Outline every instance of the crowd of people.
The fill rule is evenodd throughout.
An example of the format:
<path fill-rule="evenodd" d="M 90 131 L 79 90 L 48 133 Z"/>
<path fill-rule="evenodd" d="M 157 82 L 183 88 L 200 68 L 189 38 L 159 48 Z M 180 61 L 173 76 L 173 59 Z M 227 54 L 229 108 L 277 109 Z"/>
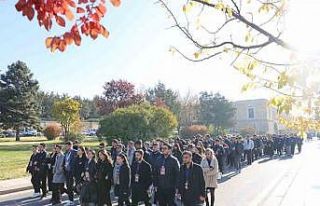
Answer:
<path fill-rule="evenodd" d="M 31 180 L 34 190 L 34 197 L 46 197 L 48 191 L 52 191 L 51 203 L 55 205 L 61 203 L 61 195 L 65 192 L 68 196 L 68 205 L 74 205 L 74 195 L 78 195 L 81 205 L 104 205 L 111 206 L 113 198 L 117 199 L 119 205 L 130 205 L 135 206 L 142 202 L 146 205 L 174 206 L 178 200 L 186 206 L 208 205 L 213 206 L 215 201 L 215 190 L 218 186 L 218 180 L 223 174 L 231 169 L 239 174 L 244 164 L 251 165 L 254 161 L 263 157 L 271 158 L 284 155 L 293 156 L 297 147 L 299 154 L 302 148 L 303 140 L 296 135 L 250 136 L 244 137 L 233 135 L 214 138 L 209 135 L 197 135 L 191 139 L 184 139 L 178 138 L 166 141 L 159 139 L 150 142 L 130 141 L 125 146 L 121 140 L 114 139 L 110 148 L 104 142 L 100 143 L 98 151 L 86 148 L 77 142 L 68 142 L 63 146 L 58 144 L 53 146 L 52 152 L 47 152 L 45 143 L 34 145 L 27 170 L 31 175 Z"/>

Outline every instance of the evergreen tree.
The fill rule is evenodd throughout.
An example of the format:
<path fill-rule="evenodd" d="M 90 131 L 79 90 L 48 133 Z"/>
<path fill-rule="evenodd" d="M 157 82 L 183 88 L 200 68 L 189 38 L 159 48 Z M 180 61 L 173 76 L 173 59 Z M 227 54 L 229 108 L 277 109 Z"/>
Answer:
<path fill-rule="evenodd" d="M 25 63 L 20 61 L 19 61 L 8 66 L 8 70 L 0 76 L 0 122 L 3 128 L 8 129 L 12 129 L 16 131 L 16 141 L 20 141 L 19 134 L 21 129 L 26 128 L 32 128 L 39 129 L 39 120 L 40 108 L 37 100 L 38 90 L 39 90 L 38 81 L 33 78 L 33 75 Z"/>

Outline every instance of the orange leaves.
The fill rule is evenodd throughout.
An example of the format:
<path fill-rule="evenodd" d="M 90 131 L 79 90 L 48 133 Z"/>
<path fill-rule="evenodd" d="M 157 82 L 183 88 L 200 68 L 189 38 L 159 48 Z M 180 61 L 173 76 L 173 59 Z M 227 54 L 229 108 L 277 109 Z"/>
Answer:
<path fill-rule="evenodd" d="M 57 16 L 55 17 L 56 19 L 57 24 L 63 27 L 65 27 L 65 21 L 61 16 Z"/>
<path fill-rule="evenodd" d="M 105 0 L 18 0 L 15 6 L 17 11 L 22 13 L 22 15 L 27 17 L 30 21 L 34 19 L 35 15 L 40 27 L 43 26 L 49 32 L 54 24 L 61 27 L 69 27 L 69 25 L 73 25 L 70 30 L 65 32 L 61 36 L 48 37 L 45 41 L 45 45 L 53 52 L 57 50 L 64 52 L 68 45 L 74 44 L 80 47 L 83 34 L 84 35 L 96 40 L 100 35 L 106 38 L 109 36 L 109 32 L 101 23 L 102 18 L 104 17 L 107 11 Z M 122 0 L 109 0 L 113 6 L 120 6 Z M 67 23 L 68 20 L 71 24 Z"/>
<path fill-rule="evenodd" d="M 110 0 L 113 5 L 113 6 L 117 7 L 120 6 L 121 2 L 121 0 Z"/>
<path fill-rule="evenodd" d="M 85 10 L 83 8 L 79 7 L 78 7 L 76 12 L 79 13 L 85 13 Z"/>

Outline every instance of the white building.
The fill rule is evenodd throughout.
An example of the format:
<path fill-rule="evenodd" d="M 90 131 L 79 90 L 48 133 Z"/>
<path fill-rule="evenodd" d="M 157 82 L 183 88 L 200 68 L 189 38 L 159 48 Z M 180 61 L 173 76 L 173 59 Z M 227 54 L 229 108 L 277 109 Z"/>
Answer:
<path fill-rule="evenodd" d="M 257 99 L 255 100 L 250 100 L 238 101 L 234 102 L 236 110 L 235 117 L 235 125 L 233 129 L 236 132 L 240 132 L 241 130 L 248 129 L 254 130 L 256 134 L 279 134 L 279 124 L 276 109 L 269 106 L 268 104 L 268 100 L 264 99 Z"/>

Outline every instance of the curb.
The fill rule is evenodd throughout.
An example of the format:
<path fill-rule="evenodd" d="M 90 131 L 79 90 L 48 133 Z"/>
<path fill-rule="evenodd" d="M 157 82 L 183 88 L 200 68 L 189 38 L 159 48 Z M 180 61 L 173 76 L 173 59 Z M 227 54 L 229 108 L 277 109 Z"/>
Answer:
<path fill-rule="evenodd" d="M 32 186 L 25 186 L 23 187 L 11 189 L 0 191 L 0 195 L 4 195 L 8 194 L 22 191 L 29 190 L 33 188 Z"/>

